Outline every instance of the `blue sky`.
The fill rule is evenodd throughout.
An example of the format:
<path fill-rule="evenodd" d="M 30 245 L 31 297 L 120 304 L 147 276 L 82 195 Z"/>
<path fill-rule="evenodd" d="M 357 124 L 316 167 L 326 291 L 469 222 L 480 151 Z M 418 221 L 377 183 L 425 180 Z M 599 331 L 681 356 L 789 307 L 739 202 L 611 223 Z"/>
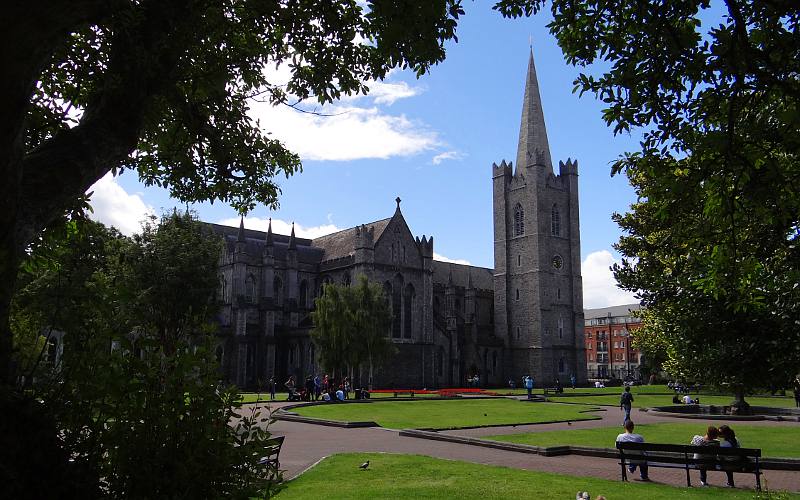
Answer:
<path fill-rule="evenodd" d="M 635 302 L 632 296 L 617 289 L 607 268 L 618 256 L 611 246 L 620 237 L 620 230 L 611 220 L 611 213 L 625 211 L 635 197 L 624 176 L 610 177 L 610 163 L 623 152 L 637 149 L 636 137 L 615 136 L 601 119 L 601 103 L 589 94 L 580 98 L 571 92 L 578 69 L 567 65 L 555 41 L 545 27 L 549 17 L 544 13 L 529 19 L 509 20 L 490 10 L 488 2 L 466 3 L 466 14 L 458 25 L 458 43 L 447 44 L 447 60 L 419 80 L 409 73 L 395 70 L 385 82 L 371 83 L 371 96 L 350 98 L 321 110 L 330 117 L 303 114 L 286 107 L 276 109 L 257 103 L 252 107 L 263 128 L 301 154 L 305 171 L 288 179 L 281 179 L 280 210 L 271 212 L 261 205 L 247 217 L 246 227 L 263 228 L 271 216 L 277 232 L 286 232 L 293 221 L 301 235 L 311 237 L 391 216 L 398 195 L 403 213 L 414 235 L 434 235 L 434 250 L 440 259 L 461 261 L 493 268 L 492 188 L 491 163 L 515 159 L 530 40 L 532 41 L 553 163 L 571 158 L 579 161 L 581 232 L 585 307 L 600 307 Z M 144 214 L 183 205 L 158 188 L 145 188 L 131 172 L 114 179 L 106 177 L 93 187 L 95 217 L 128 233 L 135 231 Z M 205 221 L 237 223 L 238 216 L 230 206 L 217 203 L 191 206 Z M 278 70 L 273 77 L 279 80 L 283 74 Z"/>

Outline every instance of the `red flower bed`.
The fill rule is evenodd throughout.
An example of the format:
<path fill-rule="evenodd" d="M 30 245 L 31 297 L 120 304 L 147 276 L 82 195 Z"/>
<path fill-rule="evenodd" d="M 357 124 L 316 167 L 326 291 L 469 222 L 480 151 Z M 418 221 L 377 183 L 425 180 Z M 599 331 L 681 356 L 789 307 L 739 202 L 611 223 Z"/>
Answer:
<path fill-rule="evenodd" d="M 374 389 L 368 392 L 373 393 L 384 393 L 388 394 L 403 393 L 426 394 L 438 394 L 442 396 L 451 397 L 460 394 L 476 394 L 492 396 L 497 396 L 497 393 L 478 388 L 446 388 L 438 390 L 416 389 Z"/>

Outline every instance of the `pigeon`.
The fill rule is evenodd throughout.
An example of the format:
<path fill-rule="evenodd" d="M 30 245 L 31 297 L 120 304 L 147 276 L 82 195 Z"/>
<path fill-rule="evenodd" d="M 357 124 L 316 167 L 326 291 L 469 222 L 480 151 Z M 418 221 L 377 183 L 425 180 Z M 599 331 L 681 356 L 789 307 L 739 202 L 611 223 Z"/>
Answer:
<path fill-rule="evenodd" d="M 369 460 L 363 463 L 359 466 L 360 469 L 365 470 L 369 467 L 370 462 Z"/>

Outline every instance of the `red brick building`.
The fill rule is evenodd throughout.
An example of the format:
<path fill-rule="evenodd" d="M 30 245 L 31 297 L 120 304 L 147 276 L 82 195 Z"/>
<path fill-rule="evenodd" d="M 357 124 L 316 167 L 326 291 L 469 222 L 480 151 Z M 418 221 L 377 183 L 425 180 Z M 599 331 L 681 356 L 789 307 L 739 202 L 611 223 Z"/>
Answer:
<path fill-rule="evenodd" d="M 585 325 L 584 330 L 588 379 L 593 380 L 604 380 L 612 378 L 625 380 L 630 377 L 636 380 L 640 379 L 640 352 L 630 346 L 630 332 L 639 327 L 641 322 L 636 314 L 640 307 L 638 303 L 602 308 L 584 310 Z"/>

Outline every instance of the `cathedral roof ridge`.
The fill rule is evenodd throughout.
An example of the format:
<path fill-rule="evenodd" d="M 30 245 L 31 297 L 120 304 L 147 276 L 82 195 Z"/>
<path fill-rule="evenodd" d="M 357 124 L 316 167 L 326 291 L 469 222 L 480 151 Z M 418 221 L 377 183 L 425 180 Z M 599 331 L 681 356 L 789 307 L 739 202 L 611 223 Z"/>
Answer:
<path fill-rule="evenodd" d="M 315 242 L 319 240 L 323 240 L 327 238 L 336 236 L 346 232 L 354 230 L 359 227 L 364 226 L 368 226 L 379 225 L 383 223 L 389 224 L 388 223 L 393 217 L 387 217 L 387 218 L 365 223 L 350 227 L 342 229 L 338 231 L 319 236 L 312 239 Z M 381 232 L 385 227 L 385 226 L 380 228 Z"/>

